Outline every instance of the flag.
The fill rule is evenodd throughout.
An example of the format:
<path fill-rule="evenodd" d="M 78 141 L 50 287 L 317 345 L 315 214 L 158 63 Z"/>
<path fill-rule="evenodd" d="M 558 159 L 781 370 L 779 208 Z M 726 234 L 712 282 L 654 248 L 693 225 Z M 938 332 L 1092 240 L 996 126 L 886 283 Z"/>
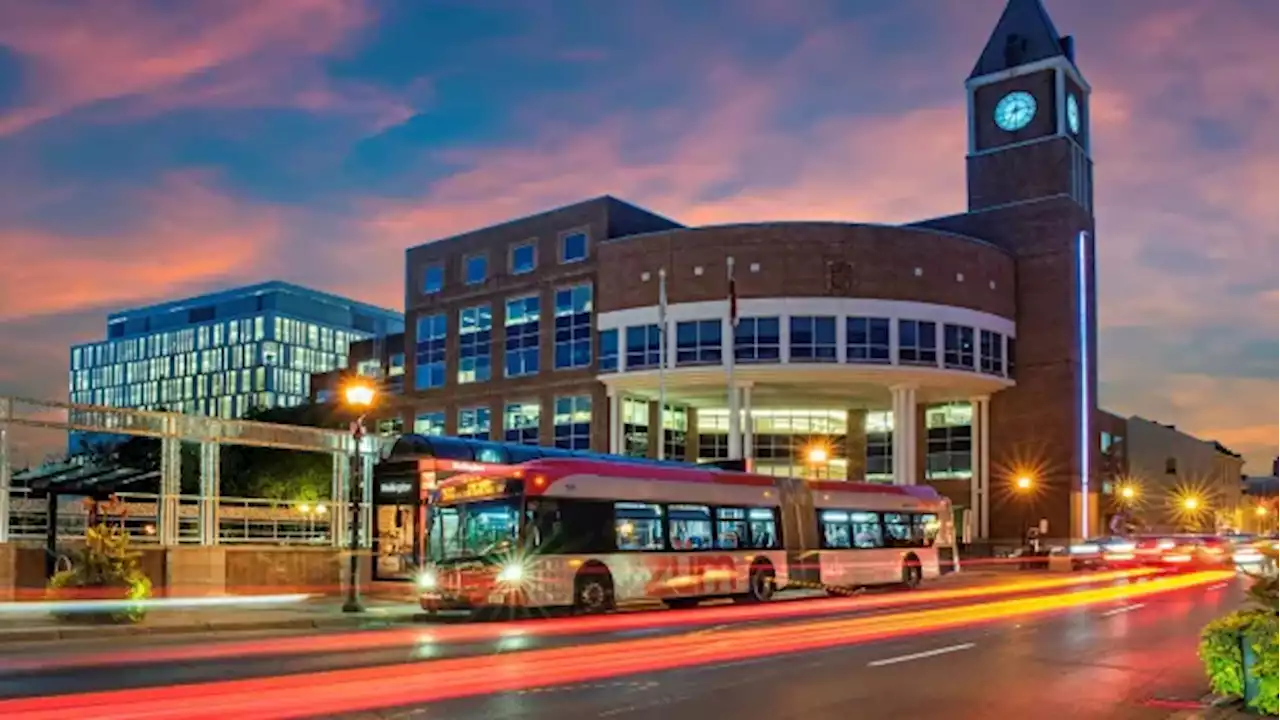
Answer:
<path fill-rule="evenodd" d="M 736 328 L 739 322 L 738 311 L 738 302 L 734 269 L 734 257 L 727 257 L 728 287 L 729 316 L 731 327 Z"/>

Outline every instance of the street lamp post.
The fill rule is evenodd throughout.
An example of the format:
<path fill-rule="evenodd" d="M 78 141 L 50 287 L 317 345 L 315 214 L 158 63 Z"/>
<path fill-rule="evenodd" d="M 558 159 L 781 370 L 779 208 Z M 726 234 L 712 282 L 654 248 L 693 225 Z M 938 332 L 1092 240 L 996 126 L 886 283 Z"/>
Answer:
<path fill-rule="evenodd" d="M 353 465 L 349 487 L 350 529 L 349 552 L 349 575 L 347 587 L 347 597 L 341 609 L 346 613 L 358 613 L 364 610 L 360 600 L 359 581 L 360 519 L 363 473 L 361 446 L 364 435 L 364 425 L 365 411 L 374 401 L 374 390 L 368 385 L 358 384 L 347 387 L 344 398 L 349 406 L 362 409 L 359 415 L 351 424 L 353 444 Z"/>

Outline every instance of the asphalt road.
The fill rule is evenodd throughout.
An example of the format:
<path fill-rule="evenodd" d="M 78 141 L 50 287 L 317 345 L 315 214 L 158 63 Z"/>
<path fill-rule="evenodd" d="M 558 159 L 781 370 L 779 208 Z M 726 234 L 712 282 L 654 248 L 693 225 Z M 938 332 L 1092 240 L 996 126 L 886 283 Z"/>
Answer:
<path fill-rule="evenodd" d="M 1195 651 L 1199 629 L 1212 619 L 1238 606 L 1243 592 L 1239 582 L 1223 586 L 1201 587 L 1140 600 L 1084 608 L 1066 613 L 818 651 L 696 667 L 577 685 L 547 687 L 380 712 L 338 716 L 346 720 L 365 717 L 393 720 L 489 720 L 515 718 L 616 718 L 620 720 L 698 720 L 716 718 L 821 720 L 826 718 L 1055 719 L 1085 718 L 1136 720 L 1169 718 L 1174 709 L 1198 700 L 1205 682 Z"/>
<path fill-rule="evenodd" d="M 1062 613 L 907 636 L 864 639 L 852 645 L 603 679 L 583 684 L 549 685 L 340 718 L 657 718 L 912 718 L 991 718 L 1016 713 L 1028 718 L 1165 718 L 1171 711 L 1151 701 L 1194 699 L 1202 683 L 1194 652 L 1199 627 L 1239 603 L 1241 589 L 1234 583 L 1193 588 L 1140 599 L 1074 609 Z M 471 657 L 499 671 L 525 651 L 614 645 L 644 638 L 663 638 L 712 648 L 742 630 L 797 632 L 825 622 L 958 612 L 981 603 L 952 600 L 925 604 L 726 624 L 714 610 L 658 611 L 660 616 L 685 618 L 689 624 L 585 633 L 540 634 L 507 632 L 501 623 L 480 629 L 474 638 L 441 642 L 432 627 L 377 631 L 362 637 L 395 639 L 384 646 L 347 648 L 335 641 L 314 652 L 271 653 L 272 643 L 293 638 L 308 644 L 351 636 L 334 633 L 261 633 L 236 635 L 235 642 L 269 651 L 209 659 L 166 658 L 164 654 L 230 639 L 143 637 L 109 643 L 64 643 L 5 647 L 0 653 L 0 698 L 39 697 L 106 690 L 282 676 L 357 668 L 420 668 L 422 674 Z M 157 653 L 157 660 L 123 664 L 110 659 L 134 652 Z M 308 710 L 306 691 L 297 695 L 301 715 L 324 716 L 323 702 Z M 94 664 L 66 663 L 96 654 Z"/>

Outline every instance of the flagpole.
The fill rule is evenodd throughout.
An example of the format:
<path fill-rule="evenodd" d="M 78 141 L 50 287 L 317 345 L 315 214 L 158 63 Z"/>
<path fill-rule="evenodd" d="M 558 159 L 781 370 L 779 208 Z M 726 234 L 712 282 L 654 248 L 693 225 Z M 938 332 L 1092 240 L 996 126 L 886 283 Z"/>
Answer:
<path fill-rule="evenodd" d="M 660 356 L 658 370 L 658 428 L 656 457 L 660 460 L 665 459 L 665 373 L 667 362 L 668 349 L 667 336 L 667 304 L 666 271 L 664 267 L 659 269 L 659 346 Z"/>
<path fill-rule="evenodd" d="M 728 447 L 730 460 L 742 459 L 742 443 L 740 401 L 735 382 L 737 303 L 734 273 L 735 259 L 730 255 L 726 260 L 728 285 L 729 325 L 726 373 L 729 420 L 729 430 Z"/>

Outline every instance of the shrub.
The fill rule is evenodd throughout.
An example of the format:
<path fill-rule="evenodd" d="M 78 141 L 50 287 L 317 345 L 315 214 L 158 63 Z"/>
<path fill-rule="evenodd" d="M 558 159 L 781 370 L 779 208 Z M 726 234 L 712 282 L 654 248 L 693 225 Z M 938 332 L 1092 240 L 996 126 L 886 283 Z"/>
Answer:
<path fill-rule="evenodd" d="M 114 595 L 121 599 L 133 601 L 146 599 L 151 596 L 152 586 L 150 579 L 142 571 L 138 562 L 139 554 L 130 547 L 128 533 L 119 527 L 102 524 L 86 530 L 86 547 L 72 554 L 70 569 L 59 571 L 49 580 L 48 587 L 53 590 L 102 588 L 109 590 L 107 599 Z M 60 613 L 56 615 L 59 619 L 71 621 L 110 622 L 139 622 L 145 617 L 145 608 L 136 604 L 129 604 L 123 610 L 83 613 Z"/>
<path fill-rule="evenodd" d="M 1254 656 L 1254 666 L 1248 670 L 1258 683 L 1258 694 L 1250 703 L 1251 708 L 1270 715 L 1280 712 L 1280 626 L 1278 618 L 1276 574 L 1256 576 L 1248 594 L 1254 606 L 1234 612 L 1211 623 L 1202 630 L 1199 652 L 1214 693 L 1229 698 L 1243 698 L 1246 681 L 1242 643 L 1247 643 Z M 1268 551 L 1269 557 L 1274 561 L 1276 552 Z"/>

